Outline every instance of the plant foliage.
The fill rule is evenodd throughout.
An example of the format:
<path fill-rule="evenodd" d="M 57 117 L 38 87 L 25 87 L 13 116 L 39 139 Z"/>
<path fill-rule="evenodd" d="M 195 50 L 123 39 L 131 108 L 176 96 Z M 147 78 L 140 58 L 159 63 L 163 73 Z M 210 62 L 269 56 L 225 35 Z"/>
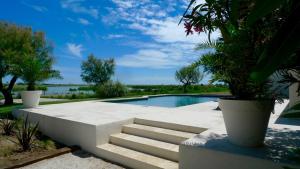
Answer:
<path fill-rule="evenodd" d="M 101 85 L 109 81 L 114 73 L 115 65 L 115 63 L 113 59 L 104 60 L 97 58 L 92 54 L 91 54 L 86 61 L 83 61 L 81 67 L 82 70 L 81 75 L 83 81 L 97 85 Z"/>
<path fill-rule="evenodd" d="M 106 98 L 121 97 L 126 95 L 127 93 L 127 88 L 119 82 L 117 82 L 109 81 L 101 85 L 97 86 L 96 91 L 96 95 L 100 98 Z"/>
<path fill-rule="evenodd" d="M 255 70 L 252 74 L 252 78 L 260 83 L 262 81 L 275 71 L 279 70 L 287 77 L 286 81 L 297 78 L 299 84 L 299 78 L 295 77 L 296 73 L 290 74 L 291 70 L 293 72 L 298 71 L 298 76 L 300 69 L 300 56 L 299 52 L 300 46 L 300 23 L 299 19 L 300 15 L 300 2 L 296 0 L 266 0 L 264 1 L 256 1 L 255 5 L 253 9 L 250 13 L 247 21 L 249 25 L 253 25 L 261 20 L 265 20 L 268 14 L 272 14 L 276 11 L 281 11 L 279 10 L 286 9 L 284 13 L 286 17 L 280 17 L 282 24 L 278 28 L 275 35 L 271 40 L 268 46 L 264 50 L 260 57 L 257 68 Z"/>
<path fill-rule="evenodd" d="M 20 119 L 17 125 L 16 126 L 17 130 L 16 137 L 17 137 L 18 143 L 24 152 L 25 151 L 30 150 L 32 146 L 34 141 L 34 137 L 38 130 L 39 123 L 33 124 L 30 123 L 28 119 L 29 116 L 27 115 L 25 119 Z"/>
<path fill-rule="evenodd" d="M 294 10 L 292 6 L 281 6 L 275 9 L 274 7 L 267 7 L 268 12 L 264 11 L 260 14 L 252 14 L 253 11 L 261 11 L 262 7 L 265 3 L 260 1 L 250 0 L 207 0 L 203 3 L 197 4 L 190 10 L 187 10 L 183 18 L 185 22 L 187 34 L 201 30 L 207 32 L 210 46 L 215 46 L 215 51 L 205 55 L 201 58 L 198 64 L 204 66 L 205 70 L 213 74 L 213 81 L 221 81 L 227 83 L 232 93 L 236 98 L 243 99 L 266 98 L 273 98 L 276 94 L 269 90 L 270 81 L 269 76 L 280 68 L 264 70 L 264 72 L 268 72 L 268 76 L 264 77 L 259 81 L 254 76 L 259 67 L 263 68 L 267 67 L 268 62 L 262 56 L 268 47 L 273 43 L 279 42 L 280 40 L 275 41 L 273 40 L 278 32 L 278 27 L 284 26 L 284 21 L 288 20 L 290 12 Z M 218 29 L 222 36 L 214 43 L 210 38 L 210 34 Z M 198 46 L 201 48 L 209 45 L 205 44 Z M 286 63 L 291 60 L 286 58 L 287 62 L 279 61 L 282 63 Z M 252 19 L 259 16 L 264 18 Z M 272 63 L 278 61 L 273 59 Z M 191 3 L 197 2 L 192 0 Z M 256 23 L 251 25 L 251 22 Z M 280 48 L 280 45 L 276 47 Z"/>
<path fill-rule="evenodd" d="M 31 29 L 27 27 L 22 27 L 12 24 L 4 22 L 0 22 L 0 89 L 5 99 L 4 105 L 8 105 L 13 104 L 12 90 L 19 76 L 20 78 L 22 65 L 24 61 L 24 56 L 32 51 L 31 40 Z M 3 83 L 4 78 L 10 79 L 8 84 Z"/>
<path fill-rule="evenodd" d="M 15 128 L 16 122 L 13 120 L 11 120 L 7 117 L 8 118 L 0 119 L 0 126 L 2 129 L 4 133 L 4 135 L 11 135 L 13 132 L 14 126 Z"/>
<path fill-rule="evenodd" d="M 52 67 L 55 61 L 54 57 L 52 54 L 52 46 L 48 44 L 46 40 L 45 39 L 44 33 L 40 32 L 35 32 L 32 36 L 32 43 L 31 45 L 33 49 L 31 53 L 25 55 L 24 57 L 25 59 L 22 65 L 21 73 L 21 79 L 28 84 L 27 89 L 28 90 L 35 90 L 36 88 L 36 83 L 39 82 L 52 78 L 61 78 L 59 71 L 53 69 Z"/>
<path fill-rule="evenodd" d="M 193 65 L 188 65 L 190 66 L 183 67 L 179 70 L 176 71 L 175 76 L 176 80 L 177 80 L 183 84 L 183 90 L 185 94 L 187 91 L 187 87 L 193 84 L 197 84 L 198 83 L 202 80 L 204 76 L 203 73 L 201 73 L 197 66 Z"/>

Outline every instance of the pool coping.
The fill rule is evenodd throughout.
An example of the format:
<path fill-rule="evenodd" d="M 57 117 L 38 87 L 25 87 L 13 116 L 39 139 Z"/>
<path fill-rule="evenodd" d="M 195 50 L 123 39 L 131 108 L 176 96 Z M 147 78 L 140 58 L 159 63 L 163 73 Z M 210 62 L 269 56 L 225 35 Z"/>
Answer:
<path fill-rule="evenodd" d="M 138 97 L 122 98 L 118 98 L 104 99 L 100 100 L 104 102 L 109 102 L 116 103 L 129 101 L 142 100 L 146 100 L 150 98 L 158 97 L 169 96 L 193 96 L 210 97 L 226 97 L 231 95 L 229 94 L 160 94 L 156 95 L 146 95 Z"/>

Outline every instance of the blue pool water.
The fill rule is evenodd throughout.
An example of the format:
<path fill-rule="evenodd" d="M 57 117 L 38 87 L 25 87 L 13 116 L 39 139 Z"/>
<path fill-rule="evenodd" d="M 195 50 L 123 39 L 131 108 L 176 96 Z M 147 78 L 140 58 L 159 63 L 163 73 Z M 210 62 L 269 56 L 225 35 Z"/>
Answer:
<path fill-rule="evenodd" d="M 118 101 L 116 102 L 121 103 L 139 105 L 151 106 L 168 107 L 177 107 L 189 105 L 193 104 L 206 102 L 211 101 L 216 101 L 217 99 L 217 97 L 212 97 L 194 96 L 160 96 L 158 97 L 151 97 L 147 99 L 134 100 Z"/>

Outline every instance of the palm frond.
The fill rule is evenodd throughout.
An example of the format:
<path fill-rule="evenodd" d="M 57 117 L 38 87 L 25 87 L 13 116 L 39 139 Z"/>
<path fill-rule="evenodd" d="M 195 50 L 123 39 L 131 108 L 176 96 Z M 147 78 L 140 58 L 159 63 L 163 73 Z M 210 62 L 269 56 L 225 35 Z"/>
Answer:
<path fill-rule="evenodd" d="M 217 47 L 218 43 L 216 40 L 211 40 L 213 41 L 206 41 L 196 45 L 195 50 L 209 49 L 213 49 Z"/>

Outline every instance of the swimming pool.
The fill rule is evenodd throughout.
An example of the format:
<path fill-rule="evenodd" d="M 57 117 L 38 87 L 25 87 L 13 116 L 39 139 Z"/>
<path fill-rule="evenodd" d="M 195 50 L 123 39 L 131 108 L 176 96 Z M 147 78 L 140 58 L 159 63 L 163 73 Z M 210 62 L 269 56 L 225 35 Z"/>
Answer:
<path fill-rule="evenodd" d="M 128 104 L 141 105 L 150 106 L 169 107 L 177 107 L 189 105 L 193 104 L 206 102 L 211 101 L 217 101 L 217 97 L 213 97 L 209 96 L 210 97 L 201 96 L 181 95 L 177 95 L 175 96 L 159 96 L 151 97 L 143 99 L 126 100 L 112 101 L 114 102 Z"/>

